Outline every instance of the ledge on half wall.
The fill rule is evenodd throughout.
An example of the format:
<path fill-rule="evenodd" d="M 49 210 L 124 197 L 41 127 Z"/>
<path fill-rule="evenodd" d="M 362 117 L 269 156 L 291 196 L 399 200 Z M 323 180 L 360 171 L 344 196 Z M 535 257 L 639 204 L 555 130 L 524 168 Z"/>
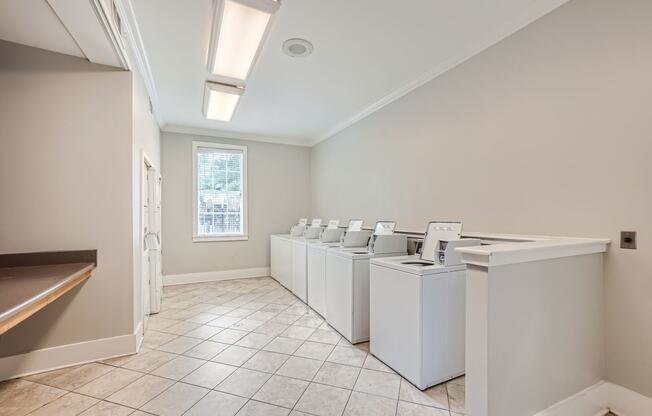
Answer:
<path fill-rule="evenodd" d="M 181 274 L 167 275 L 163 275 L 163 285 L 165 286 L 195 283 L 218 281 L 235 279 L 259 277 L 265 277 L 270 275 L 270 267 L 256 267 L 258 268 L 237 269 L 217 271 L 201 272 Z"/>

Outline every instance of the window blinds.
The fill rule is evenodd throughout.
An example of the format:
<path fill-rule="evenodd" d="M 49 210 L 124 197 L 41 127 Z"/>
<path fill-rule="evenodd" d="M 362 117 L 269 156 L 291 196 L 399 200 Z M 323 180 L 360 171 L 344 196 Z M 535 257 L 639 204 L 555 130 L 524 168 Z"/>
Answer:
<path fill-rule="evenodd" d="M 198 147 L 197 152 L 197 215 L 197 232 L 199 236 L 214 236 L 243 234 L 243 167 L 243 152 L 239 150 Z"/>

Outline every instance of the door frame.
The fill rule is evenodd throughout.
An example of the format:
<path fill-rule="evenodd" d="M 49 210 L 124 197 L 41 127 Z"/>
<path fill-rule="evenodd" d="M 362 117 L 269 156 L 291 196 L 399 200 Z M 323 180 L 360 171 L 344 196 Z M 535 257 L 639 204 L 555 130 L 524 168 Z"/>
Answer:
<path fill-rule="evenodd" d="M 147 326 L 149 315 L 146 310 L 146 296 L 149 296 L 151 292 L 150 287 L 150 276 L 144 276 L 143 254 L 146 235 L 145 232 L 145 227 L 149 228 L 149 224 L 144 224 L 145 220 L 145 210 L 147 209 L 148 219 L 151 212 L 148 200 L 146 207 L 145 203 L 149 198 L 149 188 L 148 173 L 153 165 L 150 159 L 143 150 L 140 167 L 140 179 L 139 218 L 139 257 L 140 265 L 139 269 L 140 297 L 139 302 L 141 307 L 140 314 L 143 324 L 143 333 Z"/>
<path fill-rule="evenodd" d="M 141 306 L 136 310 L 137 318 L 142 324 L 142 328 L 140 332 L 142 336 L 146 329 L 149 317 L 145 307 L 145 296 L 150 296 L 150 306 L 151 304 L 151 271 L 152 263 L 150 260 L 150 272 L 145 285 L 145 277 L 143 274 L 143 246 L 145 238 L 144 228 L 145 210 L 145 200 L 151 196 L 151 190 L 150 186 L 156 186 L 160 172 L 158 168 L 152 161 L 142 148 L 139 164 L 139 192 L 138 201 L 139 205 L 138 212 L 139 216 L 137 250 L 138 255 L 136 259 L 137 265 L 137 273 L 134 284 L 136 290 L 134 294 L 134 301 Z M 154 207 L 151 205 L 156 201 L 149 201 L 147 205 L 149 222 L 151 222 L 154 214 Z M 153 170 L 155 174 L 151 179 L 152 183 L 148 182 L 148 171 Z M 151 224 L 147 224 L 148 230 Z"/>

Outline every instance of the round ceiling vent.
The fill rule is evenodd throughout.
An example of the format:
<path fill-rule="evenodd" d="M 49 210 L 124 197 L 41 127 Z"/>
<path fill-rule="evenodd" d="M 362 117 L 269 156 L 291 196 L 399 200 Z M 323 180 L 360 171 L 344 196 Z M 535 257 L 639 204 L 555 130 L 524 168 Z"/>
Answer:
<path fill-rule="evenodd" d="M 314 48 L 312 44 L 308 41 L 304 39 L 296 38 L 285 40 L 282 48 L 285 53 L 289 56 L 294 57 L 305 57 L 311 54 Z"/>

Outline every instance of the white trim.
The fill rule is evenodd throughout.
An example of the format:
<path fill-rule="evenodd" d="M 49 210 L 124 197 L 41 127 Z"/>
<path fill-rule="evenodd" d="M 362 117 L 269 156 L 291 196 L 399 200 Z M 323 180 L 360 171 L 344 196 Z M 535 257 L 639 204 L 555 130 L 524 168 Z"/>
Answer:
<path fill-rule="evenodd" d="M 587 388 L 561 401 L 538 413 L 533 416 L 602 416 L 612 411 L 620 416 L 646 416 L 652 414 L 652 398 L 647 397 L 628 389 L 618 385 L 604 381 L 600 381 L 594 385 Z"/>
<path fill-rule="evenodd" d="M 270 275 L 270 267 L 256 267 L 258 268 L 237 269 L 203 272 L 169 275 L 163 276 L 163 285 L 167 286 L 194 283 L 199 283 L 217 281 L 236 279 L 259 277 L 266 277 Z"/>
<path fill-rule="evenodd" d="M 140 322 L 136 328 L 136 331 L 134 332 L 135 340 L 136 351 L 139 351 L 141 347 L 142 343 L 144 339 L 144 322 Z"/>
<path fill-rule="evenodd" d="M 392 91 L 378 100 L 363 108 L 355 114 L 332 127 L 310 142 L 309 146 L 313 146 L 331 137 L 393 102 L 457 66 L 499 42 L 567 2 L 569 0 L 550 0 L 535 2 L 538 7 L 501 26 L 494 32 L 482 37 L 482 41 L 463 51 L 432 70 L 427 72 L 410 82 Z"/>
<path fill-rule="evenodd" d="M 266 136 L 244 133 L 224 131 L 223 130 L 185 126 L 170 124 L 166 124 L 161 126 L 161 131 L 164 132 L 206 136 L 218 139 L 231 139 L 278 144 L 306 147 L 311 146 L 307 139 L 296 139 L 280 137 Z"/>
<path fill-rule="evenodd" d="M 142 262 L 143 256 L 143 245 L 145 238 L 143 227 L 144 215 L 144 209 L 150 209 L 149 204 L 145 206 L 144 198 L 149 198 L 150 194 L 147 179 L 147 173 L 149 169 L 154 169 L 158 173 L 158 169 L 148 156 L 142 147 L 140 150 L 140 159 L 138 169 L 138 178 L 139 182 L 138 191 L 138 234 L 139 238 L 137 242 L 134 242 L 133 252 L 135 256 L 133 275 L 133 287 L 134 291 L 133 300 L 134 325 L 139 333 L 140 339 L 137 343 L 138 346 L 142 340 L 144 330 L 145 310 L 145 297 L 143 275 L 143 266 Z M 151 305 L 151 282 L 148 287 Z M 141 308 L 136 308 L 137 304 Z M 147 170 L 144 166 L 148 166 Z"/>
<path fill-rule="evenodd" d="M 133 56 L 139 73 L 143 80 L 150 99 L 152 103 L 153 112 L 159 126 L 164 123 L 159 109 L 160 105 L 156 87 L 149 62 L 135 14 L 130 0 L 115 0 L 115 4 L 119 14 L 122 19 L 123 25 L 127 39 L 127 47 L 130 49 Z"/>
<path fill-rule="evenodd" d="M 238 241 L 245 241 L 249 239 L 248 235 L 243 235 L 237 234 L 239 235 L 234 235 L 212 236 L 193 236 L 192 241 L 197 243 L 206 242 L 215 242 Z"/>
<path fill-rule="evenodd" d="M 616 384 L 608 383 L 610 387 L 609 390 L 609 406 L 612 411 L 620 416 L 645 416 L 652 415 L 652 398 L 641 394 Z"/>
<path fill-rule="evenodd" d="M 608 412 L 609 405 L 608 401 L 609 395 L 609 383 L 601 381 L 561 401 L 538 413 L 534 416 L 592 416 L 603 415 Z"/>
<path fill-rule="evenodd" d="M 130 334 L 64 345 L 32 351 L 27 353 L 0 358 L 0 381 L 56 369 L 136 353 L 139 340 L 139 333 Z"/>
<path fill-rule="evenodd" d="M 113 49 L 115 55 L 123 69 L 129 69 L 130 64 L 122 40 L 122 35 L 115 26 L 113 15 L 113 11 L 111 8 L 111 3 L 102 2 L 101 0 L 90 0 L 90 3 L 93 7 L 95 13 L 101 24 L 106 36 L 108 39 Z"/>
<path fill-rule="evenodd" d="M 248 239 L 248 181 L 247 146 L 210 142 L 192 141 L 192 182 L 193 198 L 192 202 L 193 212 L 192 216 L 193 220 L 192 228 L 193 242 L 206 241 L 224 241 Z M 197 160 L 197 156 L 199 148 L 207 148 L 219 150 L 234 150 L 243 155 L 241 184 L 242 200 L 242 233 L 223 235 L 199 235 L 197 227 L 198 223 L 197 209 L 198 191 L 197 187 L 198 183 L 197 173 L 198 171 Z"/>

